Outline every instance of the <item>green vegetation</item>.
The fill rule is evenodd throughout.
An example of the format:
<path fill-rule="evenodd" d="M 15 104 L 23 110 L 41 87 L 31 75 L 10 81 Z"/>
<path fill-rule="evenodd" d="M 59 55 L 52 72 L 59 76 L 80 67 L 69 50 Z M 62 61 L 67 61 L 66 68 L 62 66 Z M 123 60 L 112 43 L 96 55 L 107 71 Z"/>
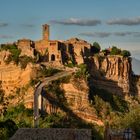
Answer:
<path fill-rule="evenodd" d="M 111 50 L 110 55 L 120 55 L 121 53 L 121 49 L 120 49 L 115 46 L 113 46 Z"/>
<path fill-rule="evenodd" d="M 127 57 L 131 56 L 131 53 L 130 52 L 126 50 L 122 50 L 121 53 L 121 54 L 123 57 Z"/>
<path fill-rule="evenodd" d="M 114 46 L 111 48 L 110 55 L 119 55 L 124 57 L 128 57 L 132 55 L 131 54 L 130 52 L 126 50 L 122 50 Z"/>
<path fill-rule="evenodd" d="M 90 94 L 90 98 L 93 102 L 93 105 L 96 110 L 97 115 L 102 119 L 104 120 L 105 119 L 110 116 L 112 112 L 120 113 L 124 114 L 122 113 L 128 112 L 128 103 L 121 97 L 113 94 L 103 89 L 100 89 L 96 87 L 93 87 Z"/>
<path fill-rule="evenodd" d="M 34 63 L 34 59 L 33 58 L 26 55 L 22 55 L 24 56 L 20 56 L 19 59 L 19 63 L 22 69 L 25 69 L 27 65 L 27 64 L 32 63 Z"/>
<path fill-rule="evenodd" d="M 75 78 L 83 79 L 87 80 L 87 79 L 89 75 L 88 71 L 87 66 L 86 64 L 81 64 L 77 66 L 79 69 L 75 74 Z"/>
<path fill-rule="evenodd" d="M 91 48 L 91 53 L 95 54 L 100 52 L 101 48 L 98 42 L 94 42 Z"/>
<path fill-rule="evenodd" d="M 13 61 L 14 63 L 18 65 L 19 61 L 19 56 L 21 52 L 21 50 L 17 48 L 17 46 L 13 44 L 14 45 L 5 45 L 1 46 L 1 47 L 0 51 L 5 50 L 10 52 L 10 54 L 6 60 L 4 61 L 8 64 Z"/>
<path fill-rule="evenodd" d="M 111 127 L 119 130 L 120 129 L 128 128 L 132 128 L 136 134 L 136 137 L 139 138 L 140 138 L 140 104 L 138 105 L 136 105 L 132 107 L 130 107 L 130 111 L 129 112 L 124 114 L 124 115 L 115 116 L 115 117 L 110 125 L 111 125 Z"/>
<path fill-rule="evenodd" d="M 18 128 L 14 121 L 10 120 L 12 119 L 8 119 L 4 121 L 0 121 L 0 139 L 3 140 L 7 140 L 15 133 Z"/>
<path fill-rule="evenodd" d="M 17 65 L 21 64 L 20 65 L 22 69 L 25 69 L 28 63 L 33 63 L 34 61 L 34 59 L 33 58 L 26 55 L 20 56 L 21 52 L 21 50 L 17 48 L 17 46 L 13 44 L 14 45 L 3 45 L 1 46 L 0 51 L 1 51 L 5 50 L 10 52 L 10 54 L 9 54 L 7 59 L 5 61 L 6 64 L 8 64 L 12 62 L 13 62 Z"/>
<path fill-rule="evenodd" d="M 66 64 L 64 65 L 71 68 L 75 67 L 75 64 L 71 63 L 67 63 L 69 64 Z"/>
<path fill-rule="evenodd" d="M 2 115 L 4 116 L 0 116 L 0 139 L 4 140 L 8 140 L 16 131 L 18 128 L 25 127 L 33 127 L 33 111 L 29 109 L 26 109 L 23 104 L 21 104 L 15 107 L 9 107 L 6 112 Z"/>
<path fill-rule="evenodd" d="M 61 70 L 50 67 L 46 68 L 46 66 L 42 65 L 41 66 L 37 73 L 37 77 L 48 77 L 52 76 L 57 73 L 61 71 Z"/>
<path fill-rule="evenodd" d="M 103 89 L 100 89 L 96 87 L 91 88 L 90 97 L 92 104 L 96 111 L 97 116 L 106 123 L 107 120 L 108 124 L 109 122 L 110 128 L 119 130 L 128 128 L 132 128 L 136 134 L 137 138 L 140 138 L 140 117 L 140 100 L 138 99 L 131 99 L 130 97 L 129 101 L 127 101 L 121 97 L 113 94 Z"/>

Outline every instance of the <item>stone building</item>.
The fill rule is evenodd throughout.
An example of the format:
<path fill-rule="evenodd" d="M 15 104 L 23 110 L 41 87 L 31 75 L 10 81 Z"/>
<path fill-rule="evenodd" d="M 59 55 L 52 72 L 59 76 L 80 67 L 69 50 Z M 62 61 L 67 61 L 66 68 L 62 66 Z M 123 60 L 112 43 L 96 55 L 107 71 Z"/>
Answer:
<path fill-rule="evenodd" d="M 19 40 L 18 40 L 16 44 L 19 49 L 21 49 L 21 55 L 25 55 L 29 56 L 34 57 L 34 42 L 29 39 L 21 39 Z"/>
<path fill-rule="evenodd" d="M 35 41 L 35 49 L 44 55 L 44 53 L 47 57 L 47 61 L 50 62 L 54 61 L 62 64 L 66 63 L 70 60 L 75 61 L 73 62 L 80 64 L 78 63 L 83 63 L 83 55 L 87 55 L 87 52 L 90 50 L 91 44 L 90 44 L 83 40 L 81 40 L 77 38 L 72 38 L 66 41 L 52 40 L 49 39 L 49 25 L 46 24 L 42 26 L 43 32 L 42 30 L 43 37 L 42 35 L 42 40 Z"/>

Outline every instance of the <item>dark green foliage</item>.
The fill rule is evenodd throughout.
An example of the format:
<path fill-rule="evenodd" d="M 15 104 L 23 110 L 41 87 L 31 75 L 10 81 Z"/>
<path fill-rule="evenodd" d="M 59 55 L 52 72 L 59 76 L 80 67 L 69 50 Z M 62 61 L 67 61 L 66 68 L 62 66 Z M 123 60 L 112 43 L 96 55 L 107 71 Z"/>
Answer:
<path fill-rule="evenodd" d="M 136 137 L 139 138 L 140 138 L 140 105 L 135 105 L 134 107 L 131 107 L 130 111 L 128 113 L 121 115 L 123 116 L 118 116 L 112 121 L 111 126 L 113 128 L 117 129 L 121 129 L 132 128 L 132 130 L 136 133 Z"/>
<path fill-rule="evenodd" d="M 121 50 L 121 54 L 123 57 L 127 57 L 131 56 L 131 53 L 129 51 L 125 50 L 123 50 L 122 52 Z"/>
<path fill-rule="evenodd" d="M 33 123 L 32 125 L 32 121 L 33 117 L 32 119 L 33 113 L 33 111 L 29 109 L 26 109 L 23 104 L 21 104 L 15 107 L 10 107 L 8 108 L 6 113 L 4 114 L 4 118 L 7 119 L 11 119 L 16 123 L 18 127 L 22 125 L 24 127 L 32 127 Z"/>
<path fill-rule="evenodd" d="M 15 133 L 18 128 L 14 121 L 13 121 L 10 119 L 9 119 L 5 121 L 1 121 L 0 124 L 0 139 L 3 140 L 7 140 Z"/>
<path fill-rule="evenodd" d="M 121 54 L 121 50 L 119 49 L 115 46 L 113 46 L 111 50 L 110 55 L 120 55 Z"/>
<path fill-rule="evenodd" d="M 100 52 L 101 48 L 98 42 L 94 42 L 92 46 L 91 47 L 91 53 L 95 54 Z"/>
<path fill-rule="evenodd" d="M 98 115 L 99 113 L 100 118 L 102 114 L 106 115 L 105 114 L 110 112 L 112 111 L 119 112 L 123 113 L 128 112 L 128 103 L 121 97 L 113 94 L 103 89 L 100 89 L 96 87 L 93 87 L 90 93 L 90 99 L 93 100 L 93 104 L 97 112 Z"/>

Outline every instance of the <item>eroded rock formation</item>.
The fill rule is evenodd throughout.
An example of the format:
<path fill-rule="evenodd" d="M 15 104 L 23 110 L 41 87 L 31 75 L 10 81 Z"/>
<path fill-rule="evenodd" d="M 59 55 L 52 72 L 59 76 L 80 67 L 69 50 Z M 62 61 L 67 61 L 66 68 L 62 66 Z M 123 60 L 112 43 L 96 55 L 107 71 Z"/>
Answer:
<path fill-rule="evenodd" d="M 122 96 L 129 95 L 139 95 L 140 85 L 139 87 L 140 80 L 139 76 L 134 76 L 132 70 L 131 62 L 131 58 L 129 57 L 127 58 L 119 56 L 93 56 L 95 57 L 91 57 L 88 61 L 87 59 L 87 63 L 89 67 L 90 73 L 92 77 L 91 80 L 92 81 L 95 86 L 96 84 L 99 88 L 103 88 L 106 89 L 112 93 L 114 93 Z"/>

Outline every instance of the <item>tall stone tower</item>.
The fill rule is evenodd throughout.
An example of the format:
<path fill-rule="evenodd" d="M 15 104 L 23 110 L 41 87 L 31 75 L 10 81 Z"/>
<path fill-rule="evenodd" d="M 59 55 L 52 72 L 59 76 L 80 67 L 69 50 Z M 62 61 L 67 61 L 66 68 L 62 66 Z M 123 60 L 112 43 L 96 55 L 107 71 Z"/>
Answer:
<path fill-rule="evenodd" d="M 43 26 L 42 24 L 43 32 L 43 40 L 49 40 L 49 25 L 45 24 Z"/>

